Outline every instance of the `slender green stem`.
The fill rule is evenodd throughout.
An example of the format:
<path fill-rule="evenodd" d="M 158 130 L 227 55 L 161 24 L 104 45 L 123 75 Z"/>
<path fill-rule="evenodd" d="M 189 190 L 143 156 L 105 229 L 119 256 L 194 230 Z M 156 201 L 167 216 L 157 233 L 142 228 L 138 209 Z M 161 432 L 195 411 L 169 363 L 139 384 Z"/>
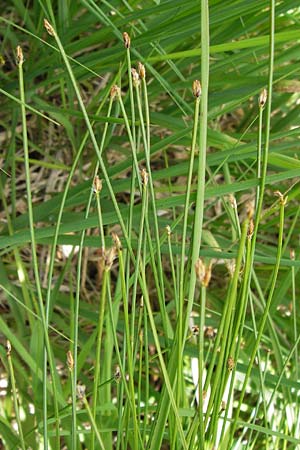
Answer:
<path fill-rule="evenodd" d="M 257 336 L 254 347 L 252 351 L 244 381 L 242 389 L 239 398 L 238 407 L 237 407 L 233 424 L 231 434 L 231 440 L 232 440 L 234 431 L 238 420 L 239 416 L 240 409 L 243 401 L 249 378 L 252 370 L 255 357 L 257 353 L 264 330 L 265 325 L 268 316 L 271 303 L 275 289 L 277 277 L 279 271 L 282 251 L 283 232 L 284 226 L 284 210 L 286 199 L 281 198 L 280 203 L 279 231 L 278 240 L 278 246 L 276 260 L 276 265 L 275 265 L 272 277 L 272 281 L 269 293 L 264 312 L 259 325 Z"/>
<path fill-rule="evenodd" d="M 149 186 L 152 210 L 153 214 L 154 228 L 156 247 L 156 253 L 157 257 L 155 262 L 154 252 L 153 254 L 152 261 L 153 268 L 156 272 L 156 263 L 157 267 L 158 276 L 156 284 L 160 307 L 166 343 L 171 336 L 170 336 L 168 324 L 166 320 L 167 316 L 165 308 L 165 297 L 163 276 L 162 261 L 160 246 L 159 228 L 158 224 L 156 202 L 150 162 L 150 144 L 149 135 L 145 129 L 143 113 L 139 88 L 137 83 L 135 87 L 140 122 L 141 124 L 141 129 L 145 152 L 145 158 L 149 181 Z M 148 236 L 148 240 L 152 242 L 150 247 L 154 246 L 151 237 L 150 229 L 146 228 Z M 150 126 L 148 122 L 149 120 L 149 110 L 146 114 L 147 126 L 147 131 Z M 145 91 L 144 99 L 146 96 L 148 91 Z M 143 84 L 145 89 L 146 83 Z"/>
<path fill-rule="evenodd" d="M 132 414 L 133 423 L 134 443 L 134 449 L 137 450 L 139 446 L 139 439 L 141 439 L 139 432 L 139 429 L 137 421 L 134 382 L 133 354 L 130 332 L 129 308 L 128 303 L 127 292 L 125 282 L 124 262 L 121 248 L 118 248 L 119 266 L 122 294 L 124 314 L 125 336 L 127 352 L 127 359 L 129 379 L 129 391 L 131 400 Z"/>
<path fill-rule="evenodd" d="M 214 403 L 214 417 L 216 420 L 219 409 L 219 403 L 215 398 L 216 394 L 221 392 L 219 385 L 222 375 L 227 368 L 228 357 L 232 357 L 234 355 L 229 355 L 228 353 L 231 340 L 229 331 L 234 317 L 235 304 L 237 300 L 237 290 L 239 277 L 243 258 L 248 226 L 248 222 L 246 221 L 243 226 L 242 233 L 233 278 L 229 290 L 229 295 L 224 307 L 223 317 L 225 316 L 224 326 L 222 332 L 221 346 L 218 350 L 218 361 L 216 369 L 215 369 L 213 382 L 211 387 L 211 391 L 206 413 L 205 423 L 205 427 L 207 426 L 211 413 L 212 408 Z M 215 435 L 214 427 L 216 427 L 216 421 L 212 427 L 212 434 Z"/>
<path fill-rule="evenodd" d="M 18 427 L 18 432 L 20 440 L 20 445 L 22 450 L 26 449 L 24 438 L 22 425 L 20 416 L 20 412 L 18 399 L 17 392 L 16 383 L 12 361 L 11 354 L 11 345 L 9 341 L 7 341 L 7 357 L 8 363 L 11 382 L 14 407 L 15 414 Z"/>
<path fill-rule="evenodd" d="M 72 401 L 72 443 L 73 447 L 72 450 L 76 450 L 77 444 L 77 427 L 76 406 L 77 402 L 76 395 L 76 391 L 78 372 L 77 368 L 78 362 L 78 335 L 79 313 L 80 297 L 81 277 L 82 255 L 85 236 L 85 229 L 81 232 L 78 255 L 77 270 L 76 291 L 74 313 L 74 327 L 72 335 L 73 335 L 74 359 L 73 382 L 75 389 L 73 390 Z M 66 197 L 72 178 L 72 172 L 74 171 L 88 138 L 89 132 L 87 131 L 83 139 L 76 158 L 75 158 L 70 175 L 67 181 L 67 185 L 64 192 L 64 197 L 61 203 L 59 215 L 59 219 L 57 222 L 57 229 L 61 220 L 63 208 L 65 203 Z M 100 154 L 102 153 L 107 135 L 108 125 L 107 121 L 104 126 L 100 148 Z M 88 217 L 94 193 L 91 189 L 85 213 L 85 220 Z M 113 99 L 110 98 L 107 115 L 107 117 L 110 117 L 112 107 Z M 102 247 L 105 246 L 105 242 L 103 234 L 103 227 L 100 226 L 100 233 L 102 233 Z M 97 162 L 94 173 L 94 180 L 99 168 L 99 162 Z M 97 202 L 97 207 L 99 212 L 99 207 Z M 99 224 L 102 223 L 100 218 Z M 58 236 L 58 229 L 57 231 L 57 238 Z M 99 108 L 103 106 L 101 104 Z M 54 244 L 56 244 L 55 240 Z"/>
<path fill-rule="evenodd" d="M 145 219 L 146 212 L 148 208 L 148 194 L 147 185 L 144 181 L 143 185 L 142 206 L 138 236 L 138 241 L 136 255 L 136 261 L 135 270 L 133 275 L 134 277 L 132 295 L 132 309 L 131 332 L 131 336 L 133 341 L 135 334 L 135 307 L 138 284 L 138 279 L 140 270 L 140 266 L 142 246 L 145 239 L 144 231 Z M 148 175 L 144 171 L 145 181 Z"/>
<path fill-rule="evenodd" d="M 27 198 L 27 202 L 29 222 L 31 242 L 32 258 L 33 266 L 40 312 L 43 327 L 45 351 L 44 352 L 43 379 L 43 419 L 44 449 L 48 450 L 48 426 L 47 419 L 48 415 L 47 374 L 47 359 L 49 359 L 50 372 L 52 377 L 53 397 L 55 419 L 56 441 L 56 448 L 60 449 L 59 422 L 60 424 L 57 396 L 57 388 L 56 386 L 57 380 L 55 376 L 55 367 L 51 351 L 48 333 L 48 322 L 45 313 L 38 264 L 36 249 L 36 243 L 34 227 L 34 221 L 32 204 L 31 185 L 30 179 L 29 156 L 27 129 L 23 72 L 23 55 L 22 50 L 19 46 L 17 50 L 18 54 L 19 84 L 21 105 L 22 130 L 24 153 L 24 160 Z"/>
<path fill-rule="evenodd" d="M 254 227 L 252 241 L 250 261 L 252 268 L 253 264 L 258 230 L 261 215 L 266 181 L 268 158 L 270 139 L 270 122 L 271 118 L 272 96 L 274 62 L 274 46 L 275 24 L 275 0 L 270 0 L 270 31 L 269 54 L 269 68 L 268 91 L 266 118 L 265 144 L 262 159 L 262 168 L 257 170 L 261 175 L 259 182 L 258 198 L 256 201 L 256 210 Z M 254 360 L 264 328 L 264 322 L 266 321 L 272 297 L 270 295 L 271 291 L 270 291 L 261 323 L 250 362 L 245 379 L 239 401 L 238 407 L 236 411 L 234 422 L 231 428 L 231 432 L 229 441 L 231 443 L 233 439 L 233 435 L 238 419 L 241 406 Z M 245 283 L 249 293 L 251 277 L 250 274 L 247 274 Z M 280 240 L 279 242 L 276 267 L 279 263 L 278 257 L 281 257 L 281 247 L 282 243 Z M 281 215 L 283 215 L 283 210 L 284 206 L 281 207 Z M 260 102 L 260 108 L 263 109 L 263 104 Z M 275 273 L 275 269 L 273 275 L 272 281 L 274 279 Z"/>
<path fill-rule="evenodd" d="M 88 416 L 92 426 L 92 429 L 94 432 L 101 449 L 102 450 L 106 450 L 98 429 L 98 428 L 88 402 L 85 396 L 83 396 L 82 399 L 83 403 L 88 414 Z"/>
<path fill-rule="evenodd" d="M 195 155 L 197 143 L 199 118 L 200 102 L 200 95 L 195 95 L 195 102 L 193 126 L 191 150 L 188 174 L 186 195 L 184 205 L 182 236 L 179 281 L 179 291 L 178 320 L 177 324 L 178 328 L 178 369 L 177 392 L 177 400 L 180 405 L 180 393 L 182 382 L 182 351 L 184 343 L 183 337 L 184 325 L 184 300 L 185 292 L 184 288 L 185 284 L 184 280 L 186 267 L 185 261 L 186 257 L 186 242 L 188 221 L 190 206 L 190 200 L 192 181 Z M 194 266 L 192 266 L 193 272 L 194 270 Z"/>
<path fill-rule="evenodd" d="M 200 315 L 199 332 L 198 355 L 198 389 L 199 401 L 198 399 L 199 407 L 199 446 L 204 449 L 204 443 L 205 435 L 203 407 L 203 402 L 205 394 L 203 390 L 204 362 L 204 334 L 205 318 L 206 296 L 206 287 L 202 285 L 201 290 L 199 301 L 200 305 Z"/>
<path fill-rule="evenodd" d="M 96 423 L 97 404 L 100 378 L 101 352 L 102 338 L 105 309 L 107 290 L 107 286 L 109 274 L 109 266 L 104 268 L 102 283 L 101 293 L 97 325 L 97 335 L 96 352 L 96 356 L 94 366 L 93 394 L 92 395 L 92 411 L 93 421 Z M 91 450 L 94 450 L 95 446 L 95 428 L 93 427 L 91 431 L 91 441 L 90 446 Z M 105 259 L 105 255 L 103 255 L 103 259 Z"/>
<path fill-rule="evenodd" d="M 193 304 L 196 280 L 196 276 L 194 266 L 199 255 L 202 237 L 202 230 L 204 210 L 205 176 L 206 160 L 207 138 L 208 106 L 209 67 L 209 4 L 208 0 L 201 0 L 201 87 L 202 91 L 201 95 L 200 114 L 199 145 L 199 152 L 197 174 L 197 183 L 196 200 L 194 225 L 192 237 L 192 244 L 191 264 L 186 315 L 184 332 L 183 336 L 186 336 L 189 324 L 189 319 Z"/>

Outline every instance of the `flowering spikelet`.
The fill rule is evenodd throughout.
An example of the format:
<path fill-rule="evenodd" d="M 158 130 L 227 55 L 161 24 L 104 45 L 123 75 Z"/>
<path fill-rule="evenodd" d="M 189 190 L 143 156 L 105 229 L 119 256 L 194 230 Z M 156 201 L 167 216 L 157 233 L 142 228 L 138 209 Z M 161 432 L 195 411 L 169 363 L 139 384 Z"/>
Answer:
<path fill-rule="evenodd" d="M 130 49 L 131 41 L 129 34 L 126 32 L 124 32 L 123 35 L 123 39 L 125 48 Z"/>
<path fill-rule="evenodd" d="M 23 52 L 21 47 L 19 46 L 18 45 L 16 50 L 17 52 L 17 63 L 18 65 L 22 65 L 24 61 Z"/>
<path fill-rule="evenodd" d="M 54 36 L 55 34 L 54 29 L 51 24 L 46 20 L 48 19 L 44 19 L 44 26 L 49 35 Z"/>
<path fill-rule="evenodd" d="M 198 80 L 194 80 L 193 83 L 192 87 L 193 95 L 197 98 L 199 98 L 201 95 L 201 90 L 202 92 L 200 81 Z"/>
<path fill-rule="evenodd" d="M 140 78 L 142 79 L 146 78 L 146 73 L 145 66 L 140 62 L 138 62 L 138 70 Z"/>
<path fill-rule="evenodd" d="M 267 90 L 265 89 L 264 88 L 260 94 L 258 103 L 260 108 L 264 108 L 265 104 L 266 104 L 267 96 Z"/>

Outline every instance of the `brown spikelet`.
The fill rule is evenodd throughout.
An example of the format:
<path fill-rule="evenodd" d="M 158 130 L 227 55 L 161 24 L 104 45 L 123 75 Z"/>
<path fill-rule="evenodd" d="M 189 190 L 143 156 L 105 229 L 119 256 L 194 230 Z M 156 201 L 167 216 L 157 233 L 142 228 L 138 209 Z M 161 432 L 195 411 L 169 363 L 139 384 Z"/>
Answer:
<path fill-rule="evenodd" d="M 69 350 L 67 353 L 67 365 L 70 371 L 72 371 L 74 367 L 74 361 L 73 356 L 71 351 Z"/>
<path fill-rule="evenodd" d="M 93 182 L 93 189 L 96 194 L 99 194 L 101 192 L 102 188 L 102 180 L 98 177 L 100 176 L 96 175 Z"/>
<path fill-rule="evenodd" d="M 230 355 L 227 361 L 227 367 L 229 371 L 232 371 L 233 370 L 235 366 L 235 362 L 233 357 L 231 356 Z"/>
<path fill-rule="evenodd" d="M 11 349 L 11 344 L 9 340 L 7 340 L 6 343 L 6 353 L 8 357 L 10 357 L 12 348 Z"/>
<path fill-rule="evenodd" d="M 140 78 L 142 79 L 146 78 L 146 73 L 145 66 L 140 62 L 138 62 L 138 70 Z"/>
<path fill-rule="evenodd" d="M 139 75 L 136 69 L 132 67 L 131 72 L 133 84 L 134 86 L 138 86 L 140 82 L 139 77 Z"/>
<path fill-rule="evenodd" d="M 17 63 L 18 65 L 22 65 L 24 61 L 24 58 L 22 48 L 19 46 L 18 45 L 16 50 L 17 54 Z"/>
<path fill-rule="evenodd" d="M 264 88 L 260 94 L 259 99 L 259 106 L 260 108 L 264 108 L 265 105 L 267 100 L 267 90 L 265 89 Z"/>
<path fill-rule="evenodd" d="M 54 29 L 50 23 L 49 23 L 47 19 L 44 19 L 44 26 L 49 35 L 54 36 L 55 34 Z"/>
<path fill-rule="evenodd" d="M 145 186 L 146 187 L 148 183 L 149 176 L 147 170 L 143 168 L 140 173 L 141 173 L 141 177 L 143 186 Z"/>
<path fill-rule="evenodd" d="M 115 85 L 114 84 L 111 88 L 110 93 L 110 95 L 112 99 L 117 98 L 119 98 L 121 94 L 121 92 L 119 86 Z"/>
<path fill-rule="evenodd" d="M 251 218 L 249 222 L 248 230 L 247 235 L 248 238 L 251 239 L 253 235 L 254 231 L 254 222 L 252 218 Z"/>
<path fill-rule="evenodd" d="M 123 32 L 123 40 L 125 48 L 130 49 L 131 41 L 129 34 L 127 32 Z"/>
<path fill-rule="evenodd" d="M 122 246 L 119 236 L 115 233 L 113 231 L 111 235 L 114 242 L 114 244 L 117 250 L 121 250 L 122 248 Z"/>
<path fill-rule="evenodd" d="M 198 80 L 194 80 L 193 83 L 192 87 L 193 95 L 197 98 L 199 98 L 201 95 L 201 90 L 202 92 L 200 81 Z"/>

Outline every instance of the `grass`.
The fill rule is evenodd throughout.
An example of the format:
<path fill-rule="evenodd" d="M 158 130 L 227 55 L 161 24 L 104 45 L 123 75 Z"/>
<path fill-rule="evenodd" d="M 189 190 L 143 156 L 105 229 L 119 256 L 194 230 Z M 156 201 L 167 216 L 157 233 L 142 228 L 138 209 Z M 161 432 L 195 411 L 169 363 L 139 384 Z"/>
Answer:
<path fill-rule="evenodd" d="M 299 8 L 296 1 L 159 1 L 111 1 L 45 2 L 16 0 L 5 5 L 0 19 L 1 45 L 1 162 L 0 185 L 1 216 L 0 259 L 1 400 L 0 437 L 4 449 L 100 449 L 290 449 L 299 447 L 299 314 L 297 306 L 299 269 L 299 137 L 298 114 L 299 92 Z"/>

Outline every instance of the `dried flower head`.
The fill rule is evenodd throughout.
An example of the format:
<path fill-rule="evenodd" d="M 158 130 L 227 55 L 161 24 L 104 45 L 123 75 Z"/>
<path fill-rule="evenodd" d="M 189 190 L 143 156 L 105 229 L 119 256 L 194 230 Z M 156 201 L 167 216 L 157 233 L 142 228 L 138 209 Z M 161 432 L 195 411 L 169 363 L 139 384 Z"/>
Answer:
<path fill-rule="evenodd" d="M 112 247 L 107 250 L 105 250 L 104 259 L 104 267 L 106 271 L 109 271 L 111 268 L 113 263 L 116 256 L 116 247 Z"/>
<path fill-rule="evenodd" d="M 204 332 L 204 336 L 209 339 L 211 339 L 215 338 L 215 337 L 217 333 L 216 329 L 215 329 L 211 326 L 207 326 L 206 328 L 205 326 Z"/>
<path fill-rule="evenodd" d="M 131 41 L 129 34 L 127 32 L 123 32 L 123 39 L 125 48 L 130 49 Z"/>
<path fill-rule="evenodd" d="M 122 245 L 120 240 L 117 234 L 118 233 L 112 232 L 111 235 L 114 242 L 115 246 L 117 250 L 121 250 L 122 249 Z"/>
<path fill-rule="evenodd" d="M 8 357 L 11 355 L 11 350 L 12 350 L 10 341 L 8 339 L 6 342 L 6 352 L 8 353 L 6 353 Z"/>
<path fill-rule="evenodd" d="M 114 378 L 117 384 L 118 382 L 119 384 L 119 382 L 121 378 L 121 374 L 120 367 L 118 366 L 116 366 L 114 374 Z"/>
<path fill-rule="evenodd" d="M 252 218 L 251 218 L 249 222 L 247 236 L 250 240 L 252 238 L 254 231 L 254 222 Z"/>
<path fill-rule="evenodd" d="M 192 87 L 193 95 L 197 98 L 199 98 L 201 96 L 201 92 L 202 90 L 201 85 L 199 80 L 194 80 L 193 83 Z"/>
<path fill-rule="evenodd" d="M 21 47 L 19 46 L 18 45 L 16 50 L 17 54 L 17 63 L 18 65 L 22 65 L 24 61 L 23 52 Z"/>
<path fill-rule="evenodd" d="M 236 266 L 236 262 L 235 259 L 230 259 L 225 261 L 225 264 L 230 276 L 233 277 L 235 270 Z"/>
<path fill-rule="evenodd" d="M 166 231 L 168 236 L 171 236 L 172 230 L 171 232 L 171 228 L 168 224 L 166 227 Z"/>
<path fill-rule="evenodd" d="M 192 329 L 192 332 L 194 336 L 199 335 L 199 326 L 197 325 L 193 325 L 191 329 Z"/>
<path fill-rule="evenodd" d="M 260 94 L 259 99 L 259 106 L 260 108 L 264 108 L 265 104 L 266 104 L 267 96 L 267 90 L 265 89 L 264 88 Z"/>
<path fill-rule="evenodd" d="M 98 177 L 100 176 L 96 175 L 93 182 L 93 187 L 94 193 L 99 194 L 101 192 L 102 188 L 102 180 Z"/>
<path fill-rule="evenodd" d="M 295 260 L 295 250 L 294 249 L 290 249 L 290 258 L 291 260 Z"/>
<path fill-rule="evenodd" d="M 74 361 L 73 356 L 71 351 L 69 350 L 67 353 L 67 365 L 70 371 L 72 371 L 74 367 Z"/>
<path fill-rule="evenodd" d="M 287 195 L 285 198 L 284 195 L 279 191 L 275 191 L 274 194 L 275 196 L 279 197 L 280 204 L 284 206 L 286 205 L 287 201 Z"/>
<path fill-rule="evenodd" d="M 79 399 L 83 399 L 85 396 L 86 387 L 87 386 L 83 385 L 78 384 L 77 387 L 77 394 Z"/>
<path fill-rule="evenodd" d="M 143 186 L 145 186 L 146 187 L 148 183 L 149 176 L 147 170 L 143 168 L 140 173 L 141 175 L 142 182 Z"/>
<path fill-rule="evenodd" d="M 54 29 L 51 24 L 46 20 L 48 19 L 44 19 L 44 26 L 49 35 L 54 36 L 55 34 Z"/>
<path fill-rule="evenodd" d="M 231 206 L 233 209 L 237 209 L 237 204 L 236 199 L 233 194 L 230 194 L 229 197 L 229 202 Z"/>
<path fill-rule="evenodd" d="M 196 275 L 200 284 L 204 287 L 208 287 L 211 277 L 212 262 L 211 262 L 207 265 L 206 266 L 200 258 L 199 257 L 195 264 L 195 267 Z"/>
<path fill-rule="evenodd" d="M 235 365 L 235 362 L 233 357 L 231 356 L 230 355 L 227 361 L 227 367 L 229 371 L 232 371 Z"/>
<path fill-rule="evenodd" d="M 110 95 L 112 99 L 119 98 L 121 94 L 121 91 L 119 87 L 120 86 L 114 85 L 111 87 L 110 94 Z"/>
<path fill-rule="evenodd" d="M 196 275 L 200 284 L 202 284 L 205 276 L 205 265 L 202 260 L 201 258 L 198 258 L 195 264 L 195 267 Z"/>
<path fill-rule="evenodd" d="M 146 77 L 146 73 L 145 66 L 140 62 L 138 62 L 138 69 L 139 75 L 141 79 L 145 79 Z"/>
<path fill-rule="evenodd" d="M 139 85 L 140 81 L 139 79 L 139 75 L 136 69 L 132 68 L 131 71 L 132 78 L 133 82 L 133 84 L 135 87 Z"/>

